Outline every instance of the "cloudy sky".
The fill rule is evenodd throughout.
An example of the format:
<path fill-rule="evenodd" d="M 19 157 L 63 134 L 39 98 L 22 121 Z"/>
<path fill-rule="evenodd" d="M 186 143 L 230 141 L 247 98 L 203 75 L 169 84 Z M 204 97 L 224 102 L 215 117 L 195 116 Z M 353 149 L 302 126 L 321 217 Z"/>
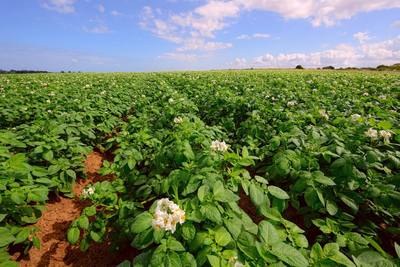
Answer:
<path fill-rule="evenodd" d="M 298 64 L 308 67 L 316 67 L 328 65 L 341 66 L 372 66 L 400 62 L 400 0 L 162 0 L 0 0 L 0 69 L 40 69 L 54 71 L 66 70 L 79 71 L 142 71 L 243 68 L 252 67 L 293 67 Z"/>

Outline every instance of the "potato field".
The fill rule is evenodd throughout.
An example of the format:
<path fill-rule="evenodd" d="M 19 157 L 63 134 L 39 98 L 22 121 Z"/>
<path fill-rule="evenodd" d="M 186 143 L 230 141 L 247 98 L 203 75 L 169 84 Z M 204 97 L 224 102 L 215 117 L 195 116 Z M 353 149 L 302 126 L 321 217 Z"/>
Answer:
<path fill-rule="evenodd" d="M 393 73 L 330 71 L 249 70 L 235 71 L 149 73 L 18 74 L 0 75 L 0 266 L 80 266 L 68 257 L 60 256 L 60 262 L 52 264 L 50 259 L 57 253 L 44 249 L 51 238 L 43 227 L 50 206 L 62 203 L 54 216 L 61 218 L 72 202 L 78 207 L 70 219 L 58 222 L 63 230 L 55 246 L 61 242 L 82 259 L 92 251 L 97 251 L 97 257 L 109 258 L 119 254 L 117 262 L 93 262 L 91 257 L 82 266 L 141 266 L 190 267 L 195 266 L 230 267 L 271 266 L 275 267 L 336 266 L 379 267 L 400 266 L 400 75 Z M 88 156 L 95 152 L 100 156 L 99 167 L 89 175 L 86 164 Z M 44 252 L 48 258 L 46 264 L 43 257 Z"/>

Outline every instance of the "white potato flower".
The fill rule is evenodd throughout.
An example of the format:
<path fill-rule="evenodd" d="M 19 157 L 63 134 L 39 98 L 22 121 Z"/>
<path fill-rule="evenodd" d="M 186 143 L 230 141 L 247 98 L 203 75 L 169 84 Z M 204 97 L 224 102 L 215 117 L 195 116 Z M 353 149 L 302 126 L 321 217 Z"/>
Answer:
<path fill-rule="evenodd" d="M 168 101 L 170 104 L 174 103 L 174 99 L 173 98 L 169 98 Z"/>
<path fill-rule="evenodd" d="M 379 99 L 386 100 L 387 98 L 387 96 L 385 95 L 381 95 L 380 94 Z"/>
<path fill-rule="evenodd" d="M 292 107 L 296 105 L 297 103 L 297 101 L 293 100 L 288 102 L 287 101 L 287 106 L 290 107 Z"/>
<path fill-rule="evenodd" d="M 233 256 L 231 257 L 230 257 L 228 261 L 229 265 L 229 266 L 238 267 L 244 267 L 243 262 L 242 264 L 239 260 L 238 262 L 238 258 L 237 256 Z"/>
<path fill-rule="evenodd" d="M 185 221 L 185 214 L 184 210 L 180 209 L 180 207 L 172 201 L 171 202 L 168 198 L 164 198 L 157 201 L 157 204 L 152 222 L 153 228 L 158 229 L 163 229 L 167 231 L 171 231 L 173 234 L 176 230 L 176 226 L 178 223 L 182 225 Z"/>
<path fill-rule="evenodd" d="M 389 131 L 385 130 L 381 130 L 380 132 L 379 130 L 379 136 L 384 139 L 385 142 L 389 142 L 390 138 L 392 137 L 392 133 Z"/>
<path fill-rule="evenodd" d="M 216 151 L 223 152 L 227 151 L 229 147 L 230 146 L 226 144 L 225 141 L 220 142 L 222 141 L 215 140 L 214 142 L 213 140 L 210 147 L 212 151 Z"/>
<path fill-rule="evenodd" d="M 329 116 L 325 110 L 319 110 L 319 112 L 320 116 L 326 120 L 329 120 Z"/>
<path fill-rule="evenodd" d="M 175 117 L 174 119 L 174 123 L 179 124 L 183 122 L 183 119 L 180 117 Z"/>
<path fill-rule="evenodd" d="M 358 114 L 354 114 L 352 115 L 351 116 L 351 120 L 354 122 L 358 121 L 362 116 Z"/>
<path fill-rule="evenodd" d="M 369 96 L 369 94 L 370 93 L 367 92 L 363 93 L 363 96 Z"/>
<path fill-rule="evenodd" d="M 51 100 L 49 99 L 46 100 L 47 103 L 51 103 Z"/>
<path fill-rule="evenodd" d="M 94 194 L 95 192 L 95 191 L 94 187 L 91 186 L 82 190 L 84 191 L 82 193 L 84 197 L 88 197 Z"/>
<path fill-rule="evenodd" d="M 369 128 L 365 133 L 366 136 L 372 138 L 377 138 L 378 136 L 378 131 L 372 128 Z"/>

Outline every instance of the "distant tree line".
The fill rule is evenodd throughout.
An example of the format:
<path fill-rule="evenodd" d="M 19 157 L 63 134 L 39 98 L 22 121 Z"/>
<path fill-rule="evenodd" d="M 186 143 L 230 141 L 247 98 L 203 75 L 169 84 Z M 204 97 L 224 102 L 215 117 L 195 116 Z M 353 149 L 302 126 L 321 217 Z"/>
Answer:
<path fill-rule="evenodd" d="M 319 70 L 342 70 L 362 70 L 381 71 L 400 71 L 400 63 L 399 63 L 392 65 L 388 66 L 384 65 L 380 65 L 375 68 L 371 67 L 365 67 L 361 68 L 353 67 L 340 68 L 336 68 L 333 66 L 327 66 L 320 68 L 316 68 Z M 297 69 L 303 69 L 305 68 L 301 65 L 298 65 L 294 68 Z"/>
<path fill-rule="evenodd" d="M 36 70 L 16 70 L 12 69 L 7 71 L 8 70 L 4 70 L 0 69 L 0 74 L 19 74 L 36 73 L 49 73 L 48 71 Z"/>

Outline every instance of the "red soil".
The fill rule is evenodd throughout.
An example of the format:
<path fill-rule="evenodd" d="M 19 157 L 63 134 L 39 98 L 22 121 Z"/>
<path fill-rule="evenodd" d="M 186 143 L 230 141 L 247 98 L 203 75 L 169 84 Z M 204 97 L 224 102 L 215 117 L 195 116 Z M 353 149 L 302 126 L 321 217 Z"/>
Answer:
<path fill-rule="evenodd" d="M 239 202 L 239 207 L 248 214 L 253 221 L 254 223 L 258 224 L 264 219 L 261 215 L 257 214 L 257 209 L 254 205 L 249 197 L 245 193 L 242 189 L 240 189 L 239 194 L 240 199 Z"/>
<path fill-rule="evenodd" d="M 74 192 L 77 196 L 73 199 L 61 197 L 55 197 L 48 202 L 40 220 L 34 225 L 40 229 L 37 233 L 37 237 L 41 240 L 41 249 L 31 248 L 28 255 L 23 255 L 19 252 L 15 253 L 13 258 L 19 262 L 21 267 L 46 266 L 56 267 L 67 266 L 75 266 L 73 267 L 83 266 L 87 267 L 92 266 L 116 266 L 125 259 L 133 258 L 135 251 L 131 248 L 127 248 L 117 253 L 113 253 L 109 252 L 109 242 L 105 242 L 100 244 L 92 244 L 87 252 L 81 252 L 78 246 L 71 246 L 66 239 L 66 233 L 72 221 L 80 216 L 82 209 L 89 205 L 88 202 L 79 200 L 79 197 L 84 187 L 88 184 L 107 179 L 113 179 L 109 176 L 103 177 L 97 174 L 97 170 L 102 166 L 102 162 L 105 157 L 99 153 L 94 152 L 87 156 L 85 163 L 87 179 L 79 179 L 74 188 Z"/>

